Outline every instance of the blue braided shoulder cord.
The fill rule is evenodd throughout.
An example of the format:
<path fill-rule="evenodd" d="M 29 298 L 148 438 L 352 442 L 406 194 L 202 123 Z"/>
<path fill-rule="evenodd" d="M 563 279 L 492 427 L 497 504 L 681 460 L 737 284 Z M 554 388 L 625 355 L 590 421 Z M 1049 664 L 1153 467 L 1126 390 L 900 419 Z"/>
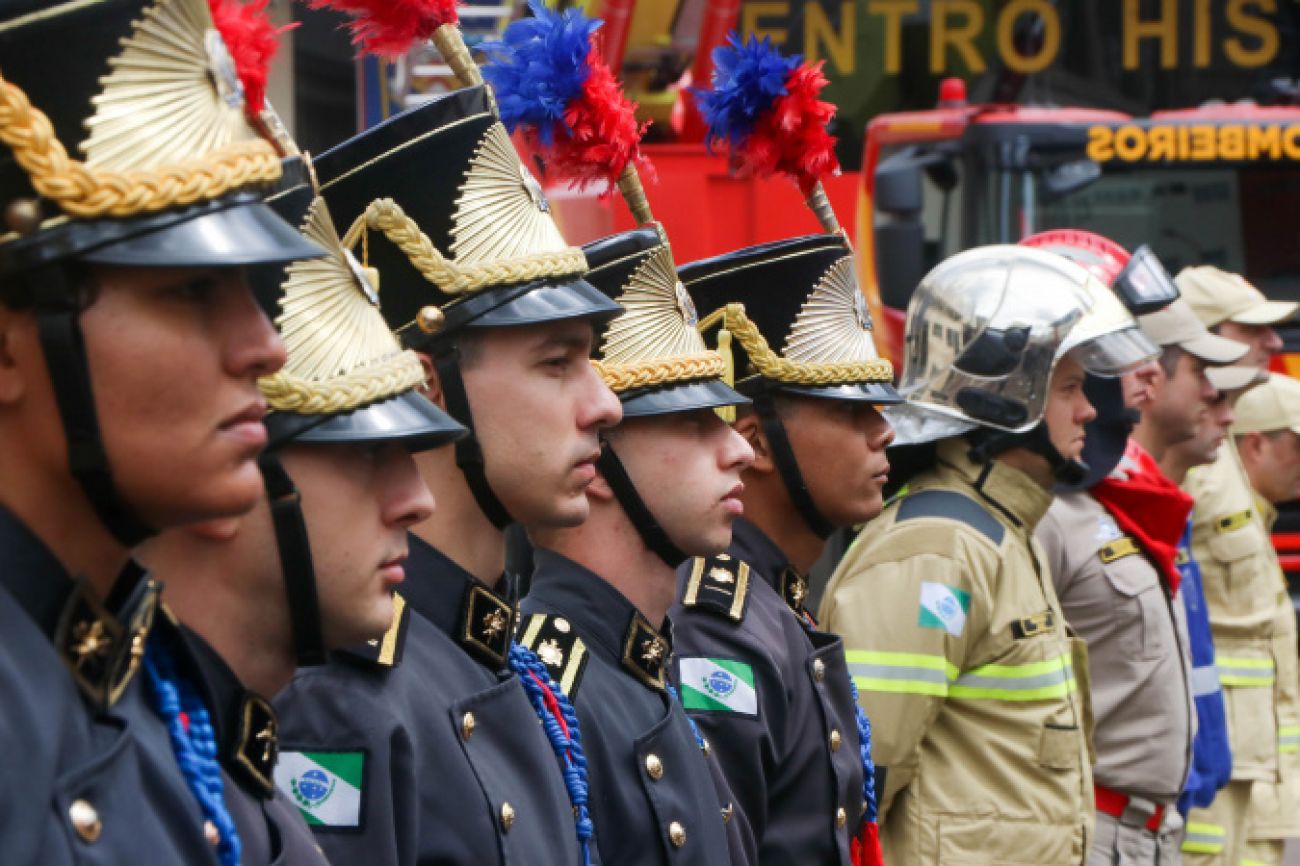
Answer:
<path fill-rule="evenodd" d="M 234 821 L 224 802 L 224 787 L 215 738 L 208 710 L 191 684 L 177 674 L 172 659 L 159 640 L 148 642 L 144 663 L 154 709 L 166 724 L 174 755 L 190 789 L 198 801 L 205 816 L 217 828 L 220 839 L 217 850 L 221 866 L 240 866 L 242 847 Z M 183 713 L 188 719 L 188 732 L 181 718 Z"/>
<path fill-rule="evenodd" d="M 685 712 L 683 705 L 683 711 L 687 719 L 698 746 L 702 751 L 705 749 L 705 741 L 699 730 L 695 720 L 690 714 Z M 672 699 L 680 704 L 681 702 L 677 689 L 670 683 L 665 683 L 665 688 Z"/>
<path fill-rule="evenodd" d="M 872 752 L 871 737 L 872 739 L 871 724 L 859 701 L 859 694 L 855 683 L 850 679 L 851 693 L 854 705 L 859 736 L 859 747 L 863 770 L 863 796 L 866 806 L 863 816 L 863 823 L 876 822 L 878 815 L 875 786 L 875 768 Z"/>
<path fill-rule="evenodd" d="M 589 790 L 587 775 L 587 762 L 581 744 L 581 734 L 577 715 L 572 703 L 541 660 L 532 650 L 518 643 L 512 643 L 509 653 L 509 667 L 516 673 L 561 765 L 566 788 L 574 810 L 576 835 L 581 849 L 583 866 L 590 866 L 590 843 L 593 833 L 593 825 L 588 808 Z M 539 680 L 549 689 L 555 698 L 568 730 L 568 736 L 546 704 Z"/>

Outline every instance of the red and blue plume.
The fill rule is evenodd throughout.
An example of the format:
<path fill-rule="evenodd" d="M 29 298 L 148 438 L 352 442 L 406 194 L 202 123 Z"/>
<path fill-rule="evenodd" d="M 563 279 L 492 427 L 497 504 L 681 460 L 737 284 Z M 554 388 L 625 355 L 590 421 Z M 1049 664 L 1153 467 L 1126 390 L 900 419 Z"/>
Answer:
<path fill-rule="evenodd" d="M 352 19 L 349 25 L 353 43 L 362 53 L 392 59 L 406 55 L 414 46 L 431 38 L 435 30 L 445 24 L 459 24 L 458 0 L 307 0 L 309 8 L 334 10 L 349 15 Z"/>
<path fill-rule="evenodd" d="M 209 0 L 209 7 L 214 23 L 235 65 L 236 72 L 244 88 L 246 113 L 255 119 L 264 109 L 270 64 L 279 46 L 279 35 L 297 25 L 292 24 L 277 28 L 270 19 L 266 10 L 271 0 L 254 0 L 245 4 L 239 0 Z"/>
<path fill-rule="evenodd" d="M 760 177 L 782 174 L 792 177 L 806 195 L 824 177 L 840 170 L 834 151 L 835 140 L 826 129 L 836 110 L 833 105 L 818 98 L 827 81 L 822 72 L 822 63 L 807 64 L 799 56 L 783 57 L 765 36 L 761 41 L 752 36 L 743 44 L 734 32 L 728 36 L 728 44 L 714 49 L 712 90 L 695 91 L 698 106 L 708 126 L 707 141 L 710 147 L 726 144 L 733 165 L 740 173 Z"/>
<path fill-rule="evenodd" d="M 510 23 L 500 40 L 481 44 L 491 61 L 483 67 L 484 77 L 493 87 L 501 120 L 510 131 L 521 130 L 528 144 L 544 156 L 548 172 L 582 187 L 601 180 L 615 183 L 629 163 L 649 171 L 649 164 L 640 151 L 640 139 L 648 124 L 637 124 L 634 104 L 628 100 L 595 46 L 594 35 L 603 22 L 585 16 L 579 9 L 571 8 L 562 13 L 550 10 L 537 0 L 529 0 L 532 16 Z"/>

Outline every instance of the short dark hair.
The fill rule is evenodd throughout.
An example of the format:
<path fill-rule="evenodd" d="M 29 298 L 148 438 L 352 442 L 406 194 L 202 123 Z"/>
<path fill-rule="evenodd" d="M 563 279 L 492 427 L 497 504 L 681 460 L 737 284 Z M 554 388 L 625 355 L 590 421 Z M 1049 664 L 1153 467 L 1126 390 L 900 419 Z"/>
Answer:
<path fill-rule="evenodd" d="M 1178 345 L 1163 346 L 1158 361 L 1159 365 L 1167 378 L 1172 378 L 1175 374 L 1179 359 L 1184 355 L 1184 350 Z"/>

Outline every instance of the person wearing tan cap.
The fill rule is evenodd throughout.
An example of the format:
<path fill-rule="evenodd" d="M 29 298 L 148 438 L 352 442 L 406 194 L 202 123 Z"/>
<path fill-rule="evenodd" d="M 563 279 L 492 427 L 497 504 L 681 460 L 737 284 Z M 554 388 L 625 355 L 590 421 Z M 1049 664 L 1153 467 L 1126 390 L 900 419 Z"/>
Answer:
<path fill-rule="evenodd" d="M 1274 601 L 1271 644 L 1276 671 L 1273 693 L 1278 728 L 1275 743 L 1278 767 L 1277 781 L 1252 785 L 1248 814 L 1247 841 L 1243 849 L 1241 863 L 1282 864 L 1285 840 L 1300 834 L 1300 735 L 1300 664 L 1296 655 L 1297 636 L 1295 611 L 1273 546 L 1266 543 L 1261 550 L 1261 589 L 1271 592 Z M 1269 373 L 1268 382 L 1247 392 L 1238 402 L 1231 433 L 1254 495 L 1254 515 L 1266 539 L 1277 517 L 1275 504 L 1297 498 L 1300 472 L 1300 383 L 1287 375 Z"/>
<path fill-rule="evenodd" d="M 1192 500 L 1161 472 L 1157 462 L 1173 444 L 1193 438 L 1215 392 L 1205 373 L 1208 366 L 1232 364 L 1246 353 L 1244 346 L 1209 333 L 1185 302 L 1177 301 L 1163 310 L 1139 318 L 1143 332 L 1162 349 L 1156 371 L 1145 390 L 1151 398 L 1141 404 L 1141 417 L 1122 451 L 1115 449 L 1105 465 L 1093 465 L 1086 480 L 1059 494 L 1035 532 L 1044 549 L 1065 619 L 1088 645 L 1089 675 L 1094 716 L 1096 829 L 1087 863 L 1094 866 L 1124 863 L 1159 864 L 1178 863 L 1182 821 L 1174 807 L 1190 771 L 1195 720 L 1188 637 L 1175 552 L 1192 507 Z M 1097 402 L 1105 391 L 1113 402 L 1123 404 L 1125 387 L 1094 387 Z M 1124 405 L 1097 408 L 1106 418 L 1123 414 Z"/>
<path fill-rule="evenodd" d="M 1192 553 L 1192 524 L 1189 520 L 1179 540 L 1175 562 L 1181 576 L 1179 595 L 1185 612 L 1197 724 L 1193 748 L 1192 765 L 1178 802 L 1178 809 L 1185 817 L 1192 808 L 1207 808 L 1231 778 L 1232 762 L 1225 700 L 1216 665 L 1216 654 L 1203 585 L 1201 567 Z M 1233 418 L 1232 407 L 1243 391 L 1267 380 L 1267 374 L 1253 367 L 1227 366 L 1206 369 L 1206 375 L 1215 389 L 1215 395 L 1197 427 L 1195 436 L 1168 448 L 1160 464 L 1165 476 L 1181 485 L 1191 467 L 1212 463 L 1228 434 Z M 1184 835 L 1184 848 L 1195 848 L 1202 844 L 1217 845 L 1213 836 L 1202 838 L 1198 827 Z"/>
<path fill-rule="evenodd" d="M 1295 614 L 1285 593 L 1277 593 L 1276 559 L 1233 439 L 1224 442 L 1214 463 L 1190 470 L 1183 487 L 1197 502 L 1193 515 L 1193 552 L 1202 569 L 1206 599 L 1215 640 L 1217 660 L 1228 709 L 1233 756 L 1233 779 L 1206 811 L 1193 811 L 1188 818 L 1189 841 L 1183 846 L 1190 863 L 1238 864 L 1244 856 L 1258 864 L 1280 864 L 1283 839 L 1300 834 L 1300 789 L 1300 749 L 1280 738 L 1291 735 L 1279 718 L 1300 718 L 1300 685 L 1296 684 Z M 1295 316 L 1297 304 L 1269 301 L 1243 278 L 1208 266 L 1185 269 L 1175 278 L 1183 295 L 1206 327 L 1249 346 L 1241 365 L 1262 369 L 1283 346 L 1272 326 Z"/>
<path fill-rule="evenodd" d="M 1294 318 L 1300 306 L 1297 302 L 1268 300 L 1263 294 L 1242 276 L 1207 265 L 1184 268 L 1175 279 L 1181 293 L 1204 324 L 1219 335 L 1247 344 L 1251 349 L 1242 364 L 1264 367 L 1271 356 L 1282 350 L 1282 341 L 1273 326 Z"/>

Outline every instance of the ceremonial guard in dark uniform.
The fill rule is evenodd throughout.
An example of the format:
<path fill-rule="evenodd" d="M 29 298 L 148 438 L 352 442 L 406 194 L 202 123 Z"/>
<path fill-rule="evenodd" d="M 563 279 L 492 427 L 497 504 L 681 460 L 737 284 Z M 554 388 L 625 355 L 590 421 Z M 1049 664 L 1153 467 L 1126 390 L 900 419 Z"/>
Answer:
<path fill-rule="evenodd" d="M 864 770 L 855 700 L 840 639 L 818 629 L 805 607 L 806 573 L 831 528 L 867 520 L 879 511 L 887 463 L 883 453 L 893 434 L 876 406 L 898 402 L 889 362 L 877 358 L 868 314 L 854 276 L 852 252 L 841 235 L 825 234 L 782 241 L 683 266 L 678 273 L 699 302 L 704 335 L 730 347 L 739 390 L 753 397 L 753 409 L 740 411 L 736 426 L 756 448 L 757 460 L 744 476 L 746 518 L 738 521 L 732 545 L 724 555 L 694 560 L 682 568 L 680 605 L 673 611 L 683 703 L 713 747 L 749 823 L 762 864 L 849 864 L 864 813 Z"/>
<path fill-rule="evenodd" d="M 323 194 L 359 255 L 383 274 L 383 311 L 405 344 L 421 353 L 432 372 L 423 391 L 472 432 L 449 453 L 433 451 L 417 458 L 439 504 L 439 519 L 416 528 L 391 629 L 375 644 L 337 654 L 328 666 L 303 671 L 277 701 L 283 722 L 280 786 L 304 793 L 299 803 L 327 854 L 341 864 L 581 864 L 592 833 L 576 718 L 537 658 L 512 644 L 514 607 L 504 575 L 504 529 L 514 518 L 574 524 L 586 516 L 585 490 L 598 449 L 597 430 L 619 420 L 618 403 L 588 363 L 593 325 L 619 308 L 581 278 L 588 268 L 581 251 L 564 243 L 537 183 L 523 167 L 482 85 L 436 98 L 329 151 L 315 160 Z M 340 809 L 324 794 L 347 779 L 352 783 L 348 808 Z"/>
<path fill-rule="evenodd" d="M 159 586 L 129 563 L 129 550 L 158 529 L 198 520 L 239 515 L 254 507 L 261 490 L 255 459 L 266 438 L 255 381 L 284 363 L 283 347 L 238 269 L 321 254 L 260 202 L 262 189 L 281 175 L 279 153 L 250 124 L 242 84 L 205 0 L 89 3 L 0 3 L 0 197 L 5 221 L 0 233 L 0 338 L 4 358 L 0 375 L 0 689 L 5 723 L 0 726 L 0 845 L 5 864 L 122 863 L 229 863 L 226 852 L 209 844 L 215 830 L 205 785 L 174 755 L 156 682 L 140 673 L 154 617 Z"/>
<path fill-rule="evenodd" d="M 407 528 L 432 514 L 433 501 L 409 453 L 442 445 L 464 433 L 464 428 L 413 390 L 425 380 L 418 356 L 400 348 L 378 308 L 376 272 L 366 273 L 341 243 L 324 200 L 316 194 L 306 156 L 287 159 L 279 191 L 267 197 L 273 208 L 329 254 L 324 258 L 256 274 L 268 295 L 279 296 L 279 324 L 289 352 L 285 368 L 259 383 L 272 411 L 266 420 L 272 443 L 261 459 L 269 500 L 235 528 L 215 535 L 209 528 L 179 528 L 150 543 L 141 557 L 168 589 L 169 606 L 185 625 L 161 629 L 169 659 L 149 659 L 170 666 L 195 689 L 210 718 L 228 806 L 242 851 L 241 864 L 321 864 L 326 861 L 296 804 L 316 797 L 340 802 L 346 792 L 301 785 L 285 794 L 273 784 L 278 744 L 276 715 L 263 695 L 274 695 L 288 683 L 298 665 L 322 664 L 327 649 L 381 638 L 393 619 L 393 582 L 400 580 Z"/>
<path fill-rule="evenodd" d="M 692 729 L 671 684 L 672 628 L 666 617 L 675 590 L 675 567 L 691 554 L 724 548 L 739 507 L 740 473 L 752 457 L 749 447 L 711 409 L 746 402 L 722 381 L 726 369 L 721 355 L 707 351 L 695 327 L 695 307 L 677 279 L 669 248 L 657 224 L 588 244 L 589 279 L 627 309 L 603 335 L 596 365 L 623 401 L 624 423 L 607 433 L 598 467 L 601 474 L 588 490 L 593 514 L 581 528 L 530 532 L 537 546 L 530 594 L 521 602 L 521 639 L 544 660 L 576 706 L 589 765 L 594 817 L 602 861 L 625 864 L 678 863 L 722 864 L 730 861 L 727 827 L 735 812 L 730 798 L 721 802 L 706 753 L 710 746 Z"/>

